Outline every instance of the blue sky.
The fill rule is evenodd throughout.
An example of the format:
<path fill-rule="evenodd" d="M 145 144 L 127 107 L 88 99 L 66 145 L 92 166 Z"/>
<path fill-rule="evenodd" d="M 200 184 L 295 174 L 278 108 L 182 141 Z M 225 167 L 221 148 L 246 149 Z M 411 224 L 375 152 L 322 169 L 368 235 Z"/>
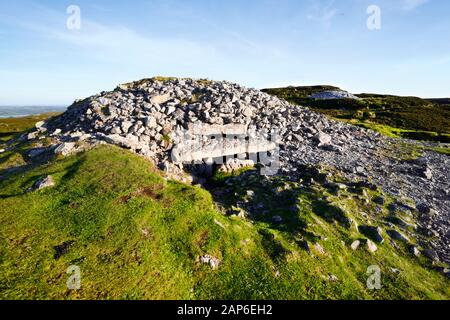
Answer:
<path fill-rule="evenodd" d="M 68 105 L 75 99 L 112 89 L 118 84 L 156 75 L 162 75 L 226 80 L 257 88 L 292 85 L 330 84 L 339 86 L 355 93 L 372 92 L 429 97 L 450 97 L 450 1 L 442 0 L 219 0 L 126 0 L 16 1 L 0 0 L 0 105 Z M 381 30 L 372 31 L 367 28 L 366 21 L 369 16 L 366 12 L 368 5 L 378 5 L 381 10 Z M 65 24 L 69 16 L 66 11 L 69 5 L 77 5 L 81 10 L 81 30 L 69 30 Z"/>

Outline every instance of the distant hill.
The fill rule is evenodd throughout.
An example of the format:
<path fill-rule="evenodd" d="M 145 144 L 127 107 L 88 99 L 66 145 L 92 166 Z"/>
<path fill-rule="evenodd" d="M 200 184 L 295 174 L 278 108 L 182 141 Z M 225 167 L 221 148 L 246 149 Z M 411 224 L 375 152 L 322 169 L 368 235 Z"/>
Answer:
<path fill-rule="evenodd" d="M 311 95 L 330 90 L 343 90 L 337 87 L 326 85 L 318 86 L 304 86 L 266 89 L 262 91 L 286 100 L 292 103 L 307 106 L 318 112 L 368 128 L 373 129 L 389 136 L 431 141 L 450 142 L 450 98 L 423 99 L 418 97 L 406 97 L 389 95 L 366 93 L 356 95 L 361 100 L 349 99 L 319 100 L 310 98 Z"/>
<path fill-rule="evenodd" d="M 21 117 L 32 115 L 38 115 L 51 112 L 62 112 L 67 108 L 64 106 L 0 106 L 0 118 L 4 118 Z"/>

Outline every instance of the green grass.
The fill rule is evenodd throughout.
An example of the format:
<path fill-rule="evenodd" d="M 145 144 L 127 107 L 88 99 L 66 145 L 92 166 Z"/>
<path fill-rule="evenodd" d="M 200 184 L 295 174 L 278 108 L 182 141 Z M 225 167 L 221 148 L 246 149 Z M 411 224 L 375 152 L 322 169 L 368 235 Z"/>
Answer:
<path fill-rule="evenodd" d="M 348 247 L 354 240 L 364 238 L 354 227 L 346 225 L 347 217 L 360 224 L 380 224 L 389 217 L 388 204 L 396 200 L 386 196 L 386 205 L 379 208 L 370 199 L 380 195 L 379 191 L 370 190 L 358 183 L 346 181 L 333 172 L 326 180 L 324 174 L 305 168 L 302 180 L 292 182 L 284 178 L 266 179 L 253 170 L 244 170 L 232 175 L 218 175 L 210 191 L 167 180 L 146 160 L 130 152 L 111 146 L 103 145 L 81 154 L 53 160 L 43 165 L 9 175 L 0 182 L 0 299 L 450 299 L 449 281 L 432 269 L 428 261 L 411 257 L 405 244 L 395 249 L 386 241 L 374 255 L 361 248 L 354 252 Z M 367 267 L 378 264 L 382 271 L 382 290 L 371 291 L 366 288 Z M 72 264 L 81 268 L 81 290 L 73 291 L 66 289 L 67 270 Z M 36 180 L 51 174 L 57 183 L 55 187 L 29 193 L 25 192 Z M 199 257 L 209 254 L 222 260 L 216 271 L 199 262 Z M 254 208 L 238 216 L 236 212 L 243 203 Z M 327 179 L 347 185 L 343 191 L 327 183 Z M 314 243 L 319 243 L 327 253 L 323 256 L 314 250 Z M 271 221 L 274 215 L 282 216 L 283 222 L 279 224 Z M 325 280 L 331 274 L 339 277 L 337 283 Z M 398 211 L 397 216 L 408 221 L 411 217 Z M 302 241 L 308 241 L 311 254 L 303 248 Z M 400 274 L 391 273 L 391 267 L 401 270 Z M 362 214 L 363 210 L 370 216 L 369 220 Z M 307 183 L 312 177 L 316 182 L 312 184 Z M 30 146 L 21 145 L 22 150 Z"/>
<path fill-rule="evenodd" d="M 47 119 L 60 113 L 47 113 L 45 114 L 14 118 L 4 118 L 0 119 L 0 149 L 5 149 L 6 151 L 0 154 L 0 171 L 5 169 L 23 166 L 26 164 L 26 151 L 32 147 L 40 145 L 45 145 L 47 142 L 46 138 L 37 143 L 20 142 L 16 140 L 12 140 L 26 131 L 34 127 L 37 122 Z"/>
<path fill-rule="evenodd" d="M 346 299 L 409 298 L 417 299 L 448 298 L 449 292 L 444 278 L 402 252 L 397 253 L 388 245 L 381 245 L 378 254 L 372 255 L 362 250 L 353 253 L 348 246 L 352 239 L 360 238 L 356 231 L 347 229 L 333 222 L 336 203 L 317 200 L 326 195 L 325 189 L 293 191 L 303 204 L 299 212 L 290 212 L 265 189 L 256 175 L 249 184 L 238 183 L 232 187 L 240 198 L 246 188 L 254 189 L 269 212 L 264 218 L 255 218 L 253 224 L 248 220 L 221 214 L 215 208 L 211 195 L 205 190 L 162 179 L 157 171 L 142 158 L 114 147 L 101 146 L 84 154 L 63 159 L 10 178 L 0 184 L 0 232 L 1 236 L 0 295 L 2 299 L 264 299 Z M 313 223 L 306 232 L 319 234 L 328 240 L 317 239 L 329 254 L 325 256 L 311 255 L 299 247 L 295 242 L 304 223 Z M 365 289 L 366 268 L 377 263 L 384 271 L 384 288 L 376 293 Z M 80 266 L 82 274 L 82 288 L 78 291 L 66 290 L 66 269 L 71 265 Z M 24 192 L 37 179 L 50 173 L 57 182 L 56 187 L 33 193 Z M 220 268 L 214 271 L 197 261 L 203 254 L 210 254 L 222 260 Z M 278 214 L 293 223 L 280 226 L 270 223 L 270 216 Z M 341 204 L 351 212 L 361 207 L 355 200 L 347 199 Z M 72 242 L 65 255 L 55 258 L 56 247 Z M 330 274 L 337 275 L 340 281 L 331 283 L 321 278 Z M 390 267 L 402 269 L 401 276 L 393 275 L 388 271 Z"/>
<path fill-rule="evenodd" d="M 444 134 L 438 135 L 437 133 L 431 132 L 408 130 L 396 128 L 387 125 L 379 124 L 375 123 L 371 121 L 363 121 L 356 119 L 350 120 L 343 120 L 346 122 L 368 129 L 378 132 L 383 135 L 388 137 L 395 138 L 403 138 L 417 140 L 440 141 L 446 142 L 450 141 L 450 134 Z M 448 144 L 442 144 L 441 146 L 429 147 L 421 147 L 410 145 L 409 146 L 403 145 L 405 148 L 396 151 L 401 151 L 407 148 L 412 152 L 411 158 L 415 158 L 419 157 L 423 150 L 427 150 L 432 151 L 446 155 L 450 155 L 450 148 Z"/>
<path fill-rule="evenodd" d="M 34 126 L 38 122 L 47 119 L 52 116 L 58 115 L 60 113 L 46 113 L 46 114 L 27 116 L 28 117 L 12 118 L 4 118 L 0 119 L 0 144 L 5 142 L 11 139 L 16 136 L 20 133 Z"/>
<path fill-rule="evenodd" d="M 315 86 L 313 87 L 294 87 L 267 89 L 263 91 L 296 104 L 307 106 L 316 111 L 323 113 L 339 120 L 350 120 L 368 128 L 379 132 L 388 136 L 450 143 L 450 108 L 449 99 L 423 99 L 415 97 L 403 97 L 388 95 L 364 94 L 359 95 L 360 100 L 345 99 L 331 100 L 314 100 L 309 98 L 310 95 L 322 91 L 340 89 L 332 86 Z"/>
<path fill-rule="evenodd" d="M 439 141 L 443 141 L 447 142 L 450 141 L 450 134 L 443 134 L 439 135 L 433 132 L 428 132 L 400 129 L 381 124 L 374 123 L 370 121 L 362 121 L 355 119 L 350 120 L 345 120 L 345 121 L 361 127 L 375 131 L 380 133 L 385 136 L 393 138 L 403 138 L 417 140 Z M 432 151 L 443 154 L 448 155 L 450 154 L 450 148 L 448 144 L 442 144 L 441 146 L 429 147 L 420 147 L 411 145 L 407 145 L 403 144 L 404 148 L 396 151 L 404 151 L 405 148 L 409 149 L 410 153 L 412 153 L 410 158 L 417 158 L 421 155 L 422 151 L 427 150 Z"/>
<path fill-rule="evenodd" d="M 435 132 L 412 130 L 402 129 L 389 126 L 390 125 L 376 123 L 372 120 L 367 120 L 353 119 L 349 120 L 345 119 L 339 119 L 346 122 L 368 129 L 378 132 L 385 136 L 393 138 L 400 138 L 416 140 L 423 140 L 450 143 L 450 134 L 439 134 Z"/>
<path fill-rule="evenodd" d="M 426 149 L 433 151 L 443 154 L 450 155 L 450 148 L 448 147 L 429 147 Z"/>

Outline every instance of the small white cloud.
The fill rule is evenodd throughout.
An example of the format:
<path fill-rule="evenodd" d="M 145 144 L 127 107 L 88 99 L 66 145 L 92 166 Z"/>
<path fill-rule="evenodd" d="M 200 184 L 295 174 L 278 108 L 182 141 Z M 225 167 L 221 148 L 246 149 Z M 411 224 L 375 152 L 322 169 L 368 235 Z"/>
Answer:
<path fill-rule="evenodd" d="M 411 11 L 429 2 L 431 0 L 402 0 L 402 9 L 405 11 Z"/>
<path fill-rule="evenodd" d="M 266 42 L 252 41 L 241 34 L 210 24 L 208 26 L 215 29 L 218 37 L 212 41 L 205 41 L 189 37 L 175 36 L 163 37 L 149 31 L 139 32 L 124 25 L 110 24 L 102 24 L 82 17 L 81 30 L 70 30 L 66 28 L 65 22 L 68 16 L 50 9 L 42 9 L 42 14 L 45 18 L 36 20 L 8 18 L 5 22 L 16 27 L 33 32 L 37 36 L 56 41 L 63 45 L 62 49 L 73 47 L 77 54 L 103 62 L 147 67 L 152 66 L 175 65 L 192 69 L 209 65 L 214 67 L 219 66 L 226 60 L 233 61 L 237 58 L 254 60 L 255 52 L 264 52 L 264 57 L 268 59 L 280 59 L 284 54 L 278 49 Z"/>
<path fill-rule="evenodd" d="M 315 2 L 311 9 L 310 13 L 307 15 L 307 19 L 313 21 L 319 22 L 325 26 L 329 27 L 333 19 L 337 14 L 338 13 L 337 9 L 333 8 L 334 2 L 334 0 L 331 1 L 327 3 L 329 4 L 323 4 L 319 2 Z"/>

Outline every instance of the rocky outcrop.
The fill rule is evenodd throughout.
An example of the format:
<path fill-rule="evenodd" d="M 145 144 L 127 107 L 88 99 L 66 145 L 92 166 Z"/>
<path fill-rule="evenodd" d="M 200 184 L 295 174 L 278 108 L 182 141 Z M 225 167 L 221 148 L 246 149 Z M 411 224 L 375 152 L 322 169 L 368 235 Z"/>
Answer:
<path fill-rule="evenodd" d="M 312 99 L 323 100 L 344 99 L 351 99 L 358 100 L 360 99 L 356 96 L 346 91 L 340 90 L 336 90 L 332 91 L 325 91 L 317 93 L 314 94 L 309 97 Z"/>

